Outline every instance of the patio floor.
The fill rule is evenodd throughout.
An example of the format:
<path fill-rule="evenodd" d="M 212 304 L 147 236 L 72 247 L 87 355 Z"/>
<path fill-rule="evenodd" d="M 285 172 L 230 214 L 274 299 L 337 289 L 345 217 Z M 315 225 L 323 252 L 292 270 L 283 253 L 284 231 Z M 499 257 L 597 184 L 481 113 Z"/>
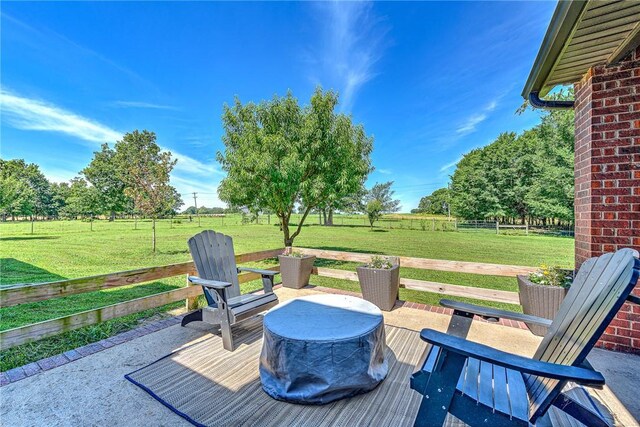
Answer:
<path fill-rule="evenodd" d="M 2 425 L 20 426 L 41 425 L 53 426 L 70 425 L 101 425 L 107 422 L 111 425 L 145 426 L 152 425 L 191 425 L 137 387 L 125 380 L 124 375 L 144 366 L 179 348 L 205 340 L 212 336 L 202 324 L 185 328 L 174 325 L 134 339 L 7 385 L 0 388 L 0 417 Z M 595 392 L 599 400 L 603 402 L 616 417 L 618 425 L 637 426 L 640 418 L 640 405 L 635 392 L 640 379 L 637 369 L 640 364 L 640 357 L 599 350 L 593 351 L 589 361 L 606 376 L 608 386 Z M 478 321 L 474 322 L 469 334 L 470 339 L 521 355 L 532 355 L 540 340 L 526 330 Z M 418 331 L 426 327 L 445 331 L 450 318 L 445 314 L 405 307 L 401 307 L 385 314 L 385 324 Z M 281 288 L 276 291 L 281 301 L 300 296 L 320 292 L 316 289 L 293 290 Z M 257 363 L 257 361 L 241 361 L 237 363 Z"/>

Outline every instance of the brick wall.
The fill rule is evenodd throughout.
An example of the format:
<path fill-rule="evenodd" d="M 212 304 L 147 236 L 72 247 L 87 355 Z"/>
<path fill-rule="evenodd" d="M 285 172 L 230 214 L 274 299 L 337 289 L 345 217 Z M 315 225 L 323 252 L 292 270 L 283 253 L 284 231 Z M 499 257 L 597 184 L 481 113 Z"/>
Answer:
<path fill-rule="evenodd" d="M 575 113 L 575 248 L 576 266 L 580 265 L 585 259 L 625 247 L 631 247 L 640 250 L 640 47 L 615 67 L 594 66 L 575 87 L 576 106 Z M 609 326 L 599 342 L 600 346 L 613 350 L 640 353 L 640 306 L 632 306 L 627 303 Z M 636 286 L 634 293 L 640 296 L 640 286 Z"/>

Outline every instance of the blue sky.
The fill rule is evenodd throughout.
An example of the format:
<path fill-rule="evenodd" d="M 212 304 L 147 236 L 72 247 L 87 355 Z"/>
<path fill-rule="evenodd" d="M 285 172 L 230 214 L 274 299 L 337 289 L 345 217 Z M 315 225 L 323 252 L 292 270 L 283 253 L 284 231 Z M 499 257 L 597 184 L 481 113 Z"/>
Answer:
<path fill-rule="evenodd" d="M 2 159 L 21 158 L 38 164 L 51 181 L 71 180 L 89 161 L 102 142 L 114 143 L 125 132 L 140 128 L 157 132 L 158 143 L 179 158 L 171 180 L 189 205 L 188 192 L 199 191 L 199 204 L 223 206 L 215 192 L 222 175 L 214 155 L 222 146 L 221 114 L 223 105 L 238 96 L 242 101 L 259 101 L 290 90 L 305 104 L 317 84 L 341 93 L 341 111 L 348 113 L 375 137 L 373 159 L 375 169 L 367 184 L 392 180 L 405 212 L 417 206 L 419 198 L 446 184 L 462 154 L 492 141 L 501 131 L 522 131 L 538 122 L 537 113 L 514 114 L 522 102 L 520 94 L 553 11 L 556 2 L 256 3 L 171 2 L 3 3 L 1 13 Z"/>

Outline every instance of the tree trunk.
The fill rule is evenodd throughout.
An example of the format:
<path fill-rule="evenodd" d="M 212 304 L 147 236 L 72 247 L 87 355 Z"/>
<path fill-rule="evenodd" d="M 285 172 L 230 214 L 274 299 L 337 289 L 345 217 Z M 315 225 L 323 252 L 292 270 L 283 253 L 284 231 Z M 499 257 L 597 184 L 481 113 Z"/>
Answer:
<path fill-rule="evenodd" d="M 156 250 L 156 221 L 155 217 L 153 217 L 152 222 L 152 250 L 155 254 Z"/>
<path fill-rule="evenodd" d="M 135 216 L 134 217 L 134 230 L 137 230 L 137 219 L 138 219 L 137 215 Z"/>
<path fill-rule="evenodd" d="M 327 224 L 328 226 L 327 218 L 327 214 L 326 209 L 322 209 L 322 225 L 326 226 Z"/>
<path fill-rule="evenodd" d="M 327 218 L 324 225 L 333 226 L 333 208 L 328 208 L 328 214 Z"/>
<path fill-rule="evenodd" d="M 31 219 L 31 234 L 34 234 L 34 218 L 32 214 Z"/>
<path fill-rule="evenodd" d="M 109 222 L 113 222 L 115 219 L 115 214 L 116 214 L 114 210 L 113 209 L 110 213 Z"/>
<path fill-rule="evenodd" d="M 280 227 L 283 232 L 284 238 L 284 243 L 285 247 L 288 247 L 293 245 L 293 238 L 290 237 L 289 226 L 288 219 L 287 221 L 286 215 L 282 215 L 284 216 L 280 217 L 281 223 L 281 227 Z"/>

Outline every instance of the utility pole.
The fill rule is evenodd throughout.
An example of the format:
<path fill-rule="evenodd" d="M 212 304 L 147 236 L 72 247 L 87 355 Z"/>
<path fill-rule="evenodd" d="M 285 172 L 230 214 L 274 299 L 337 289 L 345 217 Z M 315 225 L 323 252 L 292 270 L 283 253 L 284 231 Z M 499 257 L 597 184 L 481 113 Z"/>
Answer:
<path fill-rule="evenodd" d="M 200 220 L 199 213 L 197 205 L 197 192 L 193 192 L 194 204 L 196 212 L 196 214 L 198 221 L 198 227 L 200 227 Z"/>

